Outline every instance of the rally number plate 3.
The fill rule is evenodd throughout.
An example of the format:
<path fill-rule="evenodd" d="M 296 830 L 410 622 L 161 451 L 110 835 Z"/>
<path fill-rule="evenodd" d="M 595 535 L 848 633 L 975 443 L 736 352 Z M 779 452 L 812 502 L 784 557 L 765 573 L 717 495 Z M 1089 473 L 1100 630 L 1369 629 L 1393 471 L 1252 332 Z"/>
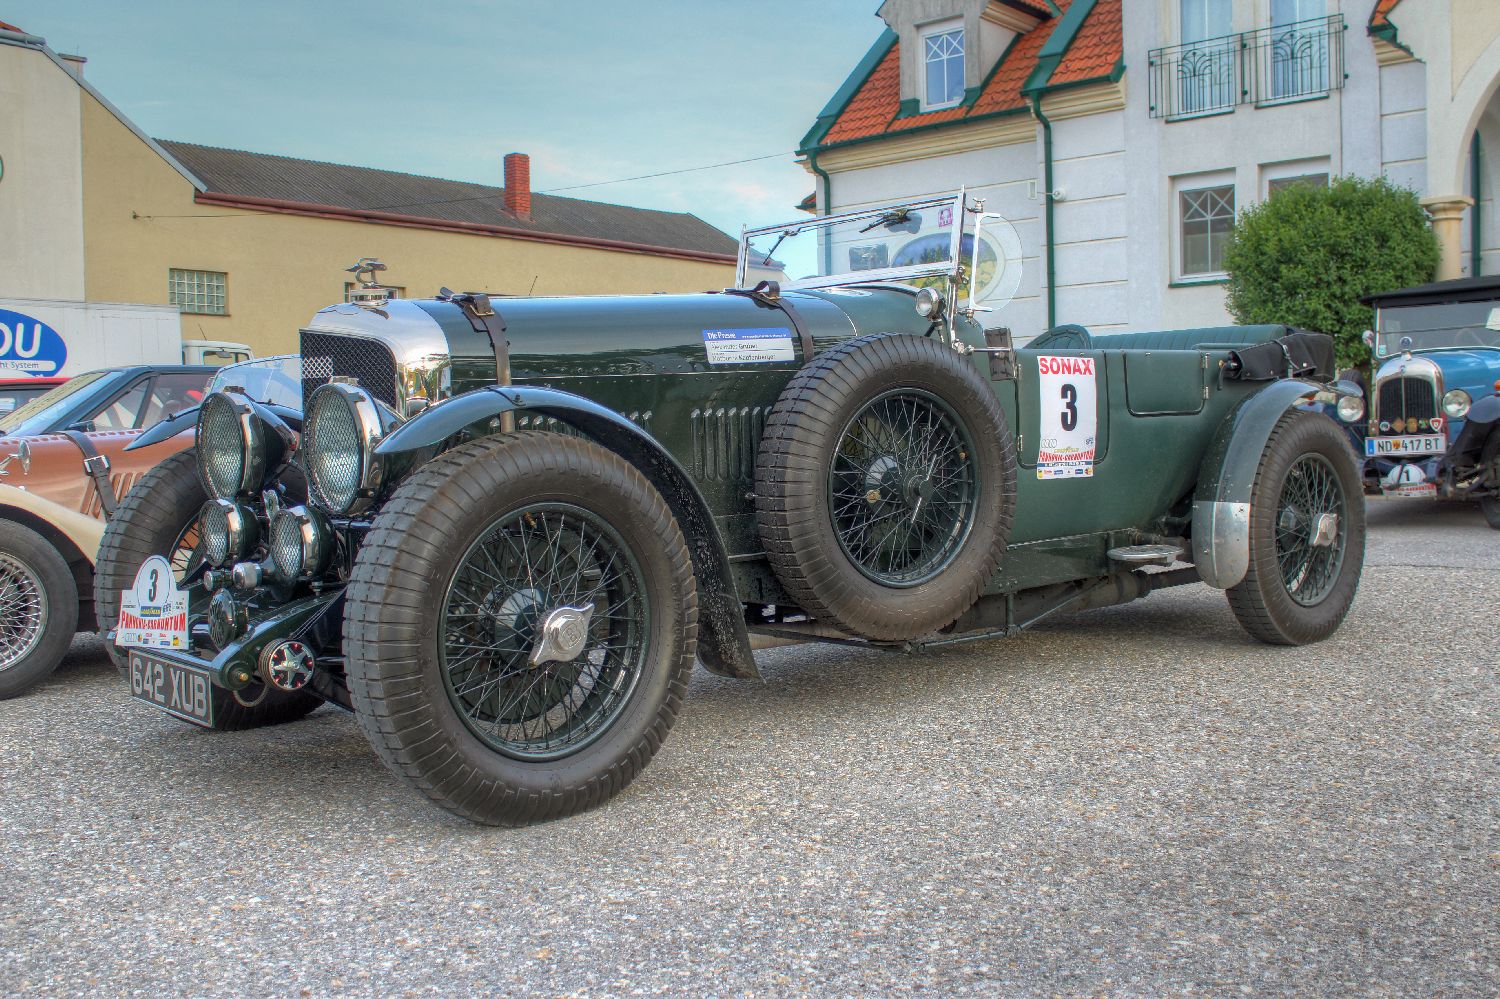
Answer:
<path fill-rule="evenodd" d="M 129 657 L 129 675 L 132 695 L 180 719 L 206 727 L 212 727 L 214 702 L 212 685 L 206 672 L 161 659 L 148 653 L 131 650 Z"/>
<path fill-rule="evenodd" d="M 1419 436 L 1387 437 L 1374 437 L 1365 439 L 1366 457 L 1384 457 L 1438 455 L 1446 452 L 1446 438 L 1442 435 L 1421 435 Z"/>

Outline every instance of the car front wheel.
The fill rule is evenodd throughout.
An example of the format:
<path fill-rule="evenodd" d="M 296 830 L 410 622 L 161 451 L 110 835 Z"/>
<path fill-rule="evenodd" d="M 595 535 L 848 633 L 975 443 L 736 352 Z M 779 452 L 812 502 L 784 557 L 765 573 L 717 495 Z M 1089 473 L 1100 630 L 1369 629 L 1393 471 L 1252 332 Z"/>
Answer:
<path fill-rule="evenodd" d="M 697 608 L 695 583 L 684 537 L 664 500 L 632 465 L 590 442 L 557 434 L 529 432 L 476 440 L 442 454 L 403 481 L 379 514 L 360 552 L 348 590 L 344 629 L 346 664 L 355 711 L 372 745 L 389 767 L 444 808 L 473 821 L 510 826 L 564 816 L 603 802 L 626 786 L 650 761 L 675 721 L 695 656 Z"/>

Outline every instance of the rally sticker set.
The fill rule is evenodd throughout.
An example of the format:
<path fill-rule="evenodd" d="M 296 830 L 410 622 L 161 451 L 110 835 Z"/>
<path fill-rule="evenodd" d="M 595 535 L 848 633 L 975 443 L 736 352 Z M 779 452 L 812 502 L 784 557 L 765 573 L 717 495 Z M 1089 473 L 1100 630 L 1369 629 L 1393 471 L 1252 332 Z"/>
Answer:
<path fill-rule="evenodd" d="M 116 644 L 129 647 L 180 649 L 187 647 L 188 593 L 178 589 L 169 562 L 158 554 L 147 559 L 138 571 L 133 587 L 122 594 Z"/>
<path fill-rule="evenodd" d="M 1053 479 L 1091 477 L 1094 471 L 1097 433 L 1097 388 L 1095 358 L 1089 357 L 1058 356 L 1038 356 L 1040 431 L 1037 475 L 1039 479 Z"/>

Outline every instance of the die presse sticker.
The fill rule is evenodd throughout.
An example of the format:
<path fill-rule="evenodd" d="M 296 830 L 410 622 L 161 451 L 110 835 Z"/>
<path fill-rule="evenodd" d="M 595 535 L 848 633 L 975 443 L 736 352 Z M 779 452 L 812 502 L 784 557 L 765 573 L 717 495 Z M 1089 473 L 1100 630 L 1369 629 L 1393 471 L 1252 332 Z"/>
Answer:
<path fill-rule="evenodd" d="M 1040 429 L 1037 475 L 1039 479 L 1058 479 L 1092 477 L 1095 462 L 1097 423 L 1097 388 L 1095 359 L 1091 357 L 1040 356 L 1038 360 Z"/>

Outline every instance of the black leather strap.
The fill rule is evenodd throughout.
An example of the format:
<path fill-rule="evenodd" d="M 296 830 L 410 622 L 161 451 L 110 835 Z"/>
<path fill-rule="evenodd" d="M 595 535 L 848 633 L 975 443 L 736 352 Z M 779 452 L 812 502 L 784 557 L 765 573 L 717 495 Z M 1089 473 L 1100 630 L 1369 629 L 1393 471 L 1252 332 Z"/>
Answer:
<path fill-rule="evenodd" d="M 117 499 L 109 476 L 110 464 L 108 459 L 99 452 L 92 441 L 83 433 L 73 430 L 65 430 L 61 433 L 76 445 L 84 456 L 84 469 L 91 479 L 99 499 L 106 520 L 113 518 L 117 505 Z"/>
<path fill-rule="evenodd" d="M 764 280 L 751 289 L 725 289 L 723 293 L 747 297 L 764 306 L 779 309 L 787 318 L 797 335 L 802 351 L 802 363 L 806 363 L 812 359 L 815 347 L 811 333 L 801 320 L 799 313 L 789 301 L 782 297 L 778 281 Z"/>
<path fill-rule="evenodd" d="M 451 296 L 451 300 L 461 308 L 476 332 L 483 332 L 489 336 L 496 359 L 496 383 L 503 386 L 511 384 L 508 341 L 505 335 L 507 327 L 503 317 L 494 308 L 488 295 L 480 293 L 464 293 Z"/>

